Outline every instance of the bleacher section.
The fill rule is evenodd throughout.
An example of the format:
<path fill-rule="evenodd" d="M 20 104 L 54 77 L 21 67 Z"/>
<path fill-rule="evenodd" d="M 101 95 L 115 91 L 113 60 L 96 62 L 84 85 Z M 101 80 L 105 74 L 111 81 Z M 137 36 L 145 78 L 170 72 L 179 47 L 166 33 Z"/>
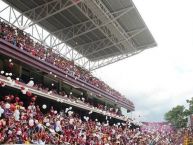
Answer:
<path fill-rule="evenodd" d="M 95 93 L 97 97 L 98 96 L 101 97 L 102 96 L 106 97 L 110 100 L 124 107 L 130 111 L 134 110 L 134 106 L 132 102 L 124 97 L 118 92 L 111 88 L 103 82 L 98 79 L 90 74 L 89 72 L 77 66 L 72 62 L 65 59 L 57 55 L 53 52 L 51 48 L 46 48 L 42 45 L 40 45 L 37 41 L 36 43 L 26 34 L 22 31 L 17 28 L 12 27 L 7 24 L 3 22 L 1 22 L 1 36 L 0 34 L 1 41 L 0 39 L 2 50 L 1 48 L 1 53 L 14 58 L 15 56 L 19 60 L 31 66 L 41 70 L 47 73 L 52 73 L 62 79 L 64 79 L 68 81 L 68 83 L 72 83 L 72 82 L 77 86 L 81 88 L 89 88 L 90 93 Z"/>

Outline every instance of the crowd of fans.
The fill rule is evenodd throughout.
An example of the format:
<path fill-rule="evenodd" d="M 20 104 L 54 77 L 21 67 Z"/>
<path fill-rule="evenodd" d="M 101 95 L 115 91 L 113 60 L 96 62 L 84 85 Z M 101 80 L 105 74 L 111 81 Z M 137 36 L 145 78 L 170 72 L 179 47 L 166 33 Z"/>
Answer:
<path fill-rule="evenodd" d="M 184 145 L 192 145 L 193 143 L 193 128 L 190 127 L 188 128 L 183 131 L 184 135 L 184 141 L 183 139 Z"/>
<path fill-rule="evenodd" d="M 86 98 L 82 95 L 81 95 L 78 97 L 73 96 L 72 92 L 71 92 L 68 94 L 67 95 L 65 91 L 59 91 L 59 93 L 56 89 L 52 88 L 53 86 L 54 88 L 54 84 L 52 82 L 51 87 L 45 87 L 42 83 L 38 83 L 38 84 L 32 80 L 28 81 L 28 82 L 26 85 L 23 80 L 17 77 L 18 78 L 15 78 L 15 74 L 9 73 L 2 71 L 0 73 L 0 79 L 3 79 L 1 80 L 0 81 L 0 87 L 5 87 L 6 85 L 5 80 L 9 81 L 7 83 L 11 85 L 9 86 L 13 86 L 17 84 L 19 86 L 22 93 L 30 97 L 32 96 L 32 94 L 30 90 L 29 92 L 29 88 L 39 91 L 46 94 L 46 95 L 50 95 L 54 96 L 54 100 L 55 98 L 58 102 L 65 103 L 66 101 L 71 104 L 72 103 L 77 106 L 77 105 L 81 106 L 80 105 L 84 108 L 87 107 L 92 113 L 92 110 L 96 111 L 99 113 L 113 117 L 114 117 L 125 120 L 128 119 L 126 116 L 122 115 L 118 108 L 114 107 L 106 106 L 102 104 L 98 103 L 95 102 L 94 105 L 92 100 L 84 99 Z"/>
<path fill-rule="evenodd" d="M 38 106 L 36 103 L 36 98 L 32 98 L 28 105 L 25 108 L 23 103 L 20 98 L 13 95 L 6 96 L 1 96 L 0 107 L 0 144 L 61 144 L 84 145 L 155 145 L 153 144 L 162 145 L 174 145 L 178 143 L 181 144 L 181 139 L 184 132 L 182 131 L 174 132 L 176 131 L 141 131 L 140 128 L 131 128 L 131 122 L 122 123 L 118 123 L 110 125 L 108 120 L 103 121 L 105 122 L 100 122 L 96 119 L 91 118 L 88 116 L 80 116 L 74 112 L 72 107 L 67 108 L 64 110 L 55 110 L 53 107 L 47 108 L 46 104 L 42 104 L 42 106 Z M 47 113 L 42 113 L 42 109 L 47 109 Z"/>
<path fill-rule="evenodd" d="M 63 70 L 67 74 L 75 77 L 75 79 L 80 79 L 106 92 L 107 92 L 112 95 L 117 97 L 118 99 L 122 99 L 130 104 L 132 104 L 132 102 L 128 100 L 118 92 L 110 87 L 102 81 L 95 77 L 88 71 L 74 64 L 74 62 L 66 59 L 58 54 L 55 53 L 52 48 L 47 48 L 38 42 L 35 42 L 29 35 L 25 33 L 21 30 L 19 28 L 13 27 L 4 22 L 0 22 L 0 38 L 1 38 L 24 50 L 28 52 L 32 55 L 38 58 L 58 67 L 58 68 Z"/>
<path fill-rule="evenodd" d="M 0 93 L 0 144 L 61 144 L 84 145 L 152 145 L 156 144 L 161 145 L 180 145 L 183 141 L 183 131 L 176 132 L 171 129 L 169 129 L 163 124 L 158 124 L 160 125 L 150 123 L 148 124 L 151 129 L 135 128 L 135 130 L 132 126 L 132 122 L 128 121 L 123 123 L 117 122 L 119 123 L 112 122 L 111 117 L 107 117 L 103 122 L 99 122 L 98 117 L 92 118 L 92 112 L 90 112 L 84 116 L 81 116 L 75 112 L 73 107 L 71 106 L 62 110 L 57 110 L 53 107 L 47 107 L 46 102 L 43 102 L 43 104 L 36 104 L 36 97 L 32 93 L 25 89 L 27 85 L 29 87 L 35 88 L 43 91 L 43 86 L 35 85 L 33 81 L 29 81 L 26 85 L 20 82 L 18 78 L 15 80 L 11 78 L 13 74 L 1 71 L 1 78 L 4 78 L 10 81 L 10 83 L 14 82 L 13 87 L 15 83 L 22 85 L 23 87 L 20 88 L 22 92 L 27 98 L 31 98 L 29 102 L 23 103 L 21 99 L 17 95 L 15 96 L 8 93 L 10 95 L 2 96 Z M 74 101 L 71 97 L 67 96 L 65 100 Z M 0 83 L 0 87 L 6 87 L 2 80 Z M 95 110 L 99 110 L 104 111 L 103 107 L 95 108 Z M 86 103 L 84 101 L 78 100 L 82 103 Z"/>
<path fill-rule="evenodd" d="M 143 127 L 142 125 L 141 130 L 146 131 L 153 131 L 155 132 L 160 131 L 158 132 L 162 131 L 161 132 L 165 131 L 168 132 L 172 131 L 172 128 L 170 123 L 162 122 L 143 122 Z"/>
<path fill-rule="evenodd" d="M 23 87 L 20 91 L 27 96 L 31 96 L 30 102 L 23 103 L 20 97 L 12 95 L 2 96 L 0 93 L 0 144 L 61 144 L 84 145 L 158 145 L 179 145 L 183 143 L 183 135 L 192 136 L 192 130 L 178 130 L 176 131 L 163 124 L 156 125 L 148 124 L 153 128 L 149 129 L 137 128 L 133 128 L 131 122 L 129 122 L 110 124 L 110 118 L 101 123 L 99 120 L 88 115 L 93 112 L 91 112 L 86 116 L 81 116 L 74 111 L 72 107 L 67 108 L 64 110 L 57 110 L 53 107 L 48 108 L 46 104 L 37 105 L 36 98 L 28 91 Z M 80 79 L 97 87 L 111 94 L 120 98 L 125 99 L 120 93 L 112 89 L 103 82 L 96 78 L 89 72 L 77 66 L 71 61 L 69 61 L 55 53 L 51 48 L 47 48 L 39 43 L 34 41 L 25 33 L 19 29 L 11 26 L 3 22 L 0 22 L 0 38 L 28 52 L 33 56 L 52 64 L 63 70 L 66 74 L 73 76 L 77 79 Z M 71 102 L 80 102 L 94 108 L 91 103 L 81 99 L 76 99 L 71 95 L 66 95 L 65 92 L 59 92 L 58 95 L 67 97 Z M 51 91 L 40 84 L 33 84 L 31 87 L 41 91 L 46 91 L 50 94 L 58 93 L 52 89 Z M 117 113 L 116 108 L 106 108 L 106 106 L 98 105 L 95 109 L 111 113 Z M 8 80 L 15 82 L 20 80 L 11 80 L 10 73 L 6 76 Z M 4 86 L 3 82 L 0 82 L 0 87 Z"/>

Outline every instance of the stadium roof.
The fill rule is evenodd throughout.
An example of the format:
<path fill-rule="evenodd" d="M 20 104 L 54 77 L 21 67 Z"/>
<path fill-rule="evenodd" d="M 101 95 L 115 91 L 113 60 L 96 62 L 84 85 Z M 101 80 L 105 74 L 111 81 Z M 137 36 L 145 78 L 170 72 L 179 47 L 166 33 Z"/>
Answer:
<path fill-rule="evenodd" d="M 90 70 L 93 70 L 136 54 L 148 48 L 156 46 L 156 43 L 152 35 L 140 15 L 135 6 L 131 0 L 4 0 L 8 5 L 20 12 L 19 15 L 13 13 L 15 19 L 10 23 L 15 24 L 16 23 L 24 29 L 38 29 L 34 26 L 37 25 L 49 32 L 48 34 L 38 33 L 36 34 L 43 35 L 39 37 L 42 42 L 51 47 L 59 53 L 72 60 L 76 63 Z M 57 40 L 53 38 L 59 38 Z"/>

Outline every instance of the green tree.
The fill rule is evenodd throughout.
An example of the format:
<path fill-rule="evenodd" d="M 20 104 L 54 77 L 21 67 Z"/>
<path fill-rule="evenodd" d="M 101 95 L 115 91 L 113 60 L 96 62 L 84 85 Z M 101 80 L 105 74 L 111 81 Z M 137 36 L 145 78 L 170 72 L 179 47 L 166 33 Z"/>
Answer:
<path fill-rule="evenodd" d="M 185 101 L 188 103 L 189 108 L 186 110 L 187 114 L 188 115 L 189 115 L 193 114 L 193 97 L 190 99 Z"/>
<path fill-rule="evenodd" d="M 184 117 L 186 117 L 185 114 L 185 107 L 183 106 L 177 105 L 179 106 L 177 106 L 173 108 L 168 112 L 166 113 L 164 117 L 165 117 L 165 120 L 169 122 L 174 126 L 177 128 L 179 128 L 186 127 L 187 119 Z"/>

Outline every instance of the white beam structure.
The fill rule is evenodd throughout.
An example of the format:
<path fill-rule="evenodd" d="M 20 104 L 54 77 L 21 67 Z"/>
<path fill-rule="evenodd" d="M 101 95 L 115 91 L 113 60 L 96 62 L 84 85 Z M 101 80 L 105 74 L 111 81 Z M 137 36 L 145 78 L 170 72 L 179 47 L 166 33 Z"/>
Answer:
<path fill-rule="evenodd" d="M 98 29 L 105 27 L 107 27 L 105 26 L 112 23 L 133 9 L 135 7 L 131 7 L 127 9 L 128 10 L 123 11 L 120 13 L 115 17 L 111 20 L 107 21 L 104 23 L 102 23 L 100 22 L 98 18 L 89 19 L 88 21 L 82 22 L 78 24 L 76 24 L 72 26 L 58 30 L 54 32 L 51 33 L 59 37 L 59 39 L 63 40 L 63 41 L 59 43 L 52 46 L 53 47 L 57 46 L 63 43 L 67 43 L 67 42 L 85 34 L 95 30 Z M 93 24 L 94 23 L 90 21 L 96 21 L 96 23 L 100 23 L 100 24 L 97 25 L 97 26 Z M 114 36 L 108 36 L 111 37 L 113 39 L 115 39 Z"/>
<path fill-rule="evenodd" d="M 49 18 L 50 17 L 54 15 L 70 8 L 76 5 L 76 4 L 81 2 L 82 0 L 77 1 L 79 2 L 73 3 L 72 4 L 71 0 L 65 0 L 67 1 L 61 0 L 53 0 L 49 2 L 48 2 L 31 9 L 24 12 L 20 14 L 17 18 L 12 24 L 14 24 L 16 23 L 18 19 L 22 18 L 23 16 L 27 16 L 28 18 L 29 19 L 25 22 L 24 27 L 29 27 L 42 21 Z"/>
<path fill-rule="evenodd" d="M 101 15 L 102 11 L 99 12 L 99 8 L 94 4 L 92 0 L 88 1 L 87 0 L 83 0 L 82 2 L 77 4 L 76 6 L 90 21 L 97 27 L 102 24 L 106 24 L 104 26 L 100 27 L 99 28 L 99 29 L 103 35 L 107 37 L 111 42 L 115 44 L 119 39 L 120 37 L 120 35 L 119 31 L 114 31 L 116 30 L 113 24 L 111 23 L 107 25 L 106 23 L 109 21 L 114 21 L 117 19 L 113 18 L 111 19 L 108 17 L 103 18 L 97 17 Z M 121 46 L 117 46 L 117 47 L 121 53 L 125 53 L 124 52 L 125 47 L 128 47 L 128 44 L 127 46 L 119 45 Z M 95 21 L 93 21 L 93 17 L 94 18 L 98 19 Z M 130 7 L 133 9 L 133 6 Z M 127 13 L 127 12 L 123 14 L 123 15 Z M 130 10 L 129 8 L 128 13 Z M 71 0 L 72 2 L 74 1 L 72 0 Z M 118 34 L 119 36 L 117 36 Z"/>
<path fill-rule="evenodd" d="M 103 39 L 100 41 L 93 42 L 90 44 L 85 46 L 84 44 L 81 50 L 84 51 L 80 53 L 83 54 L 84 57 L 87 57 L 93 55 L 98 52 L 102 51 L 111 47 L 121 44 L 121 43 L 129 40 L 141 33 L 145 31 L 148 28 L 141 28 L 143 29 L 139 29 L 138 32 L 137 32 L 134 34 L 130 36 L 126 39 L 118 41 L 116 44 L 113 44 L 108 41 L 106 40 L 108 39 Z M 137 50 L 137 48 L 134 49 L 136 50 L 132 50 L 128 49 L 128 50 L 133 51 Z M 78 58 L 75 60 L 83 58 L 81 57 L 79 58 Z M 129 33 L 128 31 L 127 33 Z"/>
<path fill-rule="evenodd" d="M 87 63 L 82 66 L 86 65 L 84 66 L 88 65 L 89 62 L 90 64 L 89 70 L 92 71 L 94 71 L 95 70 L 106 66 L 114 63 L 119 61 L 130 57 L 140 53 L 145 50 L 142 48 L 150 48 L 157 45 L 155 44 L 157 43 L 153 43 L 149 45 L 140 46 L 136 48 L 140 50 L 136 51 L 132 52 L 134 53 L 125 54 L 119 55 L 121 56 L 116 56 L 106 59 L 104 59 L 100 61 L 91 61 L 85 62 Z"/>
<path fill-rule="evenodd" d="M 127 39 L 129 36 L 127 32 L 126 34 L 126 32 L 123 28 L 119 23 L 118 21 L 114 21 L 113 24 L 114 26 L 125 40 L 126 40 L 126 39 L 128 40 L 124 42 L 128 42 L 132 48 L 133 49 L 135 49 L 135 46 L 132 44 L 134 44 L 129 38 L 129 40 Z M 115 18 L 114 17 L 110 12 L 109 14 L 109 9 L 105 6 L 103 2 L 99 0 L 92 0 L 103 13 L 105 15 L 106 15 L 107 18 L 111 20 Z M 135 5 L 130 6 L 133 8 L 134 6 Z"/>
<path fill-rule="evenodd" d="M 28 6 L 21 2 L 20 4 L 30 9 L 22 13 L 18 12 L 15 8 L 2 1 L 1 0 L 2 8 L 0 5 L 0 18 L 10 24 L 24 30 L 31 38 L 46 46 L 48 48 L 53 48 L 53 50 L 61 56 L 69 60 L 73 60 L 77 65 L 91 71 L 96 69 L 129 57 L 143 51 L 139 48 L 144 48 L 156 46 L 157 45 L 153 43 L 146 46 L 137 47 L 132 41 L 132 37 L 133 38 L 143 32 L 148 28 L 146 26 L 132 30 L 133 31 L 125 32 L 124 30 L 118 22 L 118 19 L 127 14 L 132 10 L 136 8 L 133 5 L 113 12 L 108 11 L 108 9 L 103 5 L 102 1 L 98 0 L 80 0 L 76 1 L 72 0 L 54 0 L 47 2 L 32 9 Z M 57 14 L 72 7 L 78 8 L 80 12 L 86 16 L 89 20 L 75 24 L 71 26 L 60 29 L 53 32 L 49 32 L 45 29 L 39 25 L 40 22 L 49 18 Z M 99 30 L 104 36 L 103 38 L 98 38 L 97 40 L 87 39 L 91 42 L 88 42 L 76 45 L 72 47 L 66 44 L 74 40 L 76 44 L 76 38 L 81 39 L 81 36 L 95 30 Z M 101 58 L 97 56 L 89 60 L 88 58 L 95 54 L 101 53 L 106 50 L 109 49 L 108 51 L 112 51 L 110 48 L 114 46 L 117 50 L 114 54 L 113 51 L 111 56 L 105 55 Z M 129 51 L 132 54 L 128 54 Z"/>

